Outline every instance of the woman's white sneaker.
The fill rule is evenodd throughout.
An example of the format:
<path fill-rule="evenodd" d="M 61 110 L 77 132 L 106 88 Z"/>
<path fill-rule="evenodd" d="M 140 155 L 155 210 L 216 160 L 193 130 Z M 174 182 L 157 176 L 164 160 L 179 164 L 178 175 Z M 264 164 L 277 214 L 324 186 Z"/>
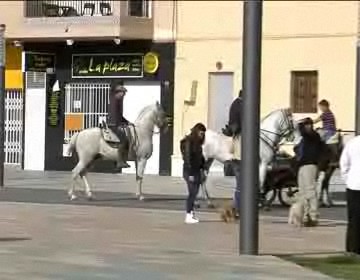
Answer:
<path fill-rule="evenodd" d="M 194 217 L 192 213 L 188 213 L 187 215 L 186 213 L 185 222 L 187 224 L 194 224 L 199 222 L 199 220 Z"/>

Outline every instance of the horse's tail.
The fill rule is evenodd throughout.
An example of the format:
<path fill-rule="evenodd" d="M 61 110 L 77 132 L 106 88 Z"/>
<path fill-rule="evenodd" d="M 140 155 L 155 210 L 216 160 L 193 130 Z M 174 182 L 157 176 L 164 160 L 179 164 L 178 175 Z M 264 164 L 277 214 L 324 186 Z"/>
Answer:
<path fill-rule="evenodd" d="M 76 149 L 76 144 L 79 133 L 75 133 L 70 139 L 70 140 L 67 152 L 68 154 L 72 154 Z"/>

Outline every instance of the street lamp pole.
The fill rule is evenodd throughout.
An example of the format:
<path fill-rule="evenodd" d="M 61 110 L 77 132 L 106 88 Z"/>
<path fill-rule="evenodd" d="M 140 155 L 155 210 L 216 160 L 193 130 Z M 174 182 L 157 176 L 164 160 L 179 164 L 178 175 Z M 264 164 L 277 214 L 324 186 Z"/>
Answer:
<path fill-rule="evenodd" d="M 259 152 L 260 108 L 261 65 L 261 48 L 262 26 L 262 10 L 263 4 L 262 0 L 250 0 L 244 1 L 243 24 L 243 92 L 242 137 L 241 146 L 242 156 L 241 167 L 242 173 L 241 184 L 240 207 L 240 254 L 251 255 L 258 255 L 258 250 L 259 237 L 258 228 L 258 207 L 259 173 Z"/>
<path fill-rule="evenodd" d="M 355 135 L 360 135 L 360 38 L 357 39 L 356 54 L 356 73 L 355 71 L 356 79 L 356 87 L 355 106 Z"/>
<path fill-rule="evenodd" d="M 5 50 L 6 46 L 5 39 L 5 32 L 6 28 L 5 24 L 0 24 L 0 187 L 3 188 L 4 186 L 4 167 L 5 155 L 4 151 L 5 131 L 5 76 Z"/>

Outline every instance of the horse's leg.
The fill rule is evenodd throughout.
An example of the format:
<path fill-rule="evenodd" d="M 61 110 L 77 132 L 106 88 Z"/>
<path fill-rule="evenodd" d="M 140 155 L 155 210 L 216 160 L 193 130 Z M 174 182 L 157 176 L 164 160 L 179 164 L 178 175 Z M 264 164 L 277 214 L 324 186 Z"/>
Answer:
<path fill-rule="evenodd" d="M 333 206 L 333 202 L 330 196 L 329 191 L 330 180 L 335 170 L 335 168 L 334 167 L 330 167 L 325 174 L 323 181 L 321 186 L 324 194 L 324 198 L 323 202 L 324 206 L 329 207 Z"/>
<path fill-rule="evenodd" d="M 268 204 L 267 206 L 265 190 L 264 186 L 267 169 L 267 163 L 263 161 L 261 161 L 259 167 L 259 182 L 260 200 L 260 207 L 265 207 L 265 210 L 269 210 L 270 206 Z"/>
<path fill-rule="evenodd" d="M 143 177 L 147 161 L 146 159 L 140 159 L 135 162 L 136 168 L 136 173 L 137 189 L 136 196 L 140 201 L 144 200 L 144 197 L 142 191 L 142 185 Z"/>
<path fill-rule="evenodd" d="M 85 169 L 85 165 L 81 159 L 72 171 L 72 181 L 69 187 L 68 191 L 68 195 L 70 200 L 74 200 L 78 197 L 75 194 L 75 186 L 77 178 L 80 176 L 81 172 Z"/>
<path fill-rule="evenodd" d="M 320 170 L 318 177 L 318 183 L 317 188 L 319 206 L 323 204 L 324 188 L 324 181 L 326 176 L 326 172 L 322 170 Z"/>
<path fill-rule="evenodd" d="M 80 175 L 83 180 L 85 188 L 85 194 L 88 199 L 91 200 L 93 197 L 91 189 L 91 186 L 87 177 L 87 171 L 83 171 Z"/>
<path fill-rule="evenodd" d="M 203 200 L 204 200 L 207 202 L 208 208 L 214 208 L 211 197 L 210 196 L 207 189 L 207 182 L 210 168 L 214 160 L 215 159 L 208 159 L 205 164 L 204 168 L 204 172 L 205 172 L 203 181 L 201 185 L 202 196 Z"/>

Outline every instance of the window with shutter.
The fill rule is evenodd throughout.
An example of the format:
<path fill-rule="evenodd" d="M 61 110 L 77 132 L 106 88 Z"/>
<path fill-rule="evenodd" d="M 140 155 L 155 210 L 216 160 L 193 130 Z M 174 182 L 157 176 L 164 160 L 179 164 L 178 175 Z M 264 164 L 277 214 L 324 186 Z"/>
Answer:
<path fill-rule="evenodd" d="M 318 71 L 291 71 L 291 107 L 294 113 L 317 113 L 318 88 Z"/>

